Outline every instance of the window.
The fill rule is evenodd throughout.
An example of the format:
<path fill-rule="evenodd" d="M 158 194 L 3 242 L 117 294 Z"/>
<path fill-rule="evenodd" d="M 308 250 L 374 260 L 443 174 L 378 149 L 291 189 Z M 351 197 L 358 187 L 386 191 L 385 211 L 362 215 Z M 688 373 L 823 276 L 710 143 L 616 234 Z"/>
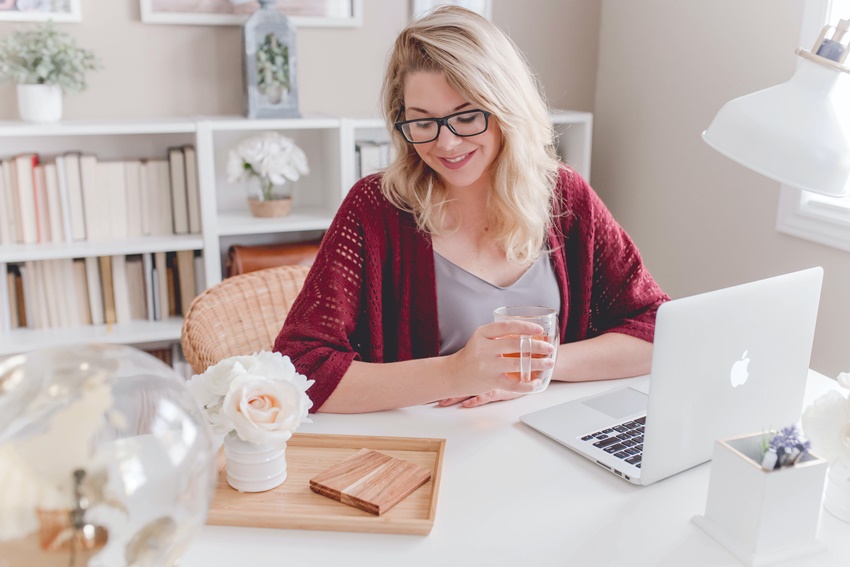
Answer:
<path fill-rule="evenodd" d="M 777 229 L 781 232 L 844 250 L 850 251 L 850 196 L 842 198 L 831 198 L 782 186 L 777 217 Z M 839 19 L 850 19 L 850 0 L 815 0 L 806 3 L 801 33 L 800 45 L 805 49 L 810 49 L 824 24 L 836 25 Z"/>

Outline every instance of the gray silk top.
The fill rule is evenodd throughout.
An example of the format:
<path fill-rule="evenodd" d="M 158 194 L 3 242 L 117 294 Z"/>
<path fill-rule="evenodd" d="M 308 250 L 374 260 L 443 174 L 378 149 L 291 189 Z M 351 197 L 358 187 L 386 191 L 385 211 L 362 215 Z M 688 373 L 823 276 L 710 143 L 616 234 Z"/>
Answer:
<path fill-rule="evenodd" d="M 474 331 L 482 325 L 492 322 L 493 312 L 497 307 L 527 305 L 550 307 L 560 312 L 561 302 L 560 292 L 549 255 L 544 253 L 537 260 L 516 282 L 506 287 L 494 285 L 466 271 L 434 252 L 439 332 L 440 336 L 440 356 L 451 354 L 463 348 Z"/>

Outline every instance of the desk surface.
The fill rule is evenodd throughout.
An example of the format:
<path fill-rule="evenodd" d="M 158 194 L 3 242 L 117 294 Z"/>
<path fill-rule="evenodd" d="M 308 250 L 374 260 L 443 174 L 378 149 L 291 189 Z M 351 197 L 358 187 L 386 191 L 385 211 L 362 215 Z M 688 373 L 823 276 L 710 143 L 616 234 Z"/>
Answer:
<path fill-rule="evenodd" d="M 206 526 L 185 554 L 180 567 L 296 566 L 348 565 L 496 565 L 699 566 L 742 565 L 731 554 L 690 521 L 693 516 L 705 512 L 710 462 L 646 487 L 633 486 L 519 422 L 519 415 L 630 382 L 569 384 L 553 383 L 545 393 L 477 408 L 424 406 L 364 415 L 318 415 L 300 428 L 302 432 L 447 438 L 436 520 L 429 536 L 418 536 Z M 828 547 L 827 552 L 780 564 L 784 567 L 850 566 L 850 526 L 823 510 L 818 538 Z M 836 384 L 812 370 L 807 389 L 807 403 Z"/>

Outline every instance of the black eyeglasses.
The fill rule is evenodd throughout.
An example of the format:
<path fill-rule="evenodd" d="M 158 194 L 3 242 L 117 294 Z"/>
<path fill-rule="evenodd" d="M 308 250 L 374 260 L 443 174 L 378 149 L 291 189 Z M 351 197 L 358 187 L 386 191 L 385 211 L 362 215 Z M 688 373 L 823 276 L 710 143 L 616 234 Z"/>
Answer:
<path fill-rule="evenodd" d="M 395 128 L 400 131 L 408 142 L 414 144 L 426 143 L 436 140 L 439 136 L 441 126 L 446 126 L 455 136 L 466 137 L 478 135 L 486 131 L 488 127 L 490 112 L 480 110 L 469 110 L 456 113 L 440 118 L 425 118 L 395 122 Z M 404 108 L 402 108 L 397 118 L 401 118 L 404 112 Z"/>

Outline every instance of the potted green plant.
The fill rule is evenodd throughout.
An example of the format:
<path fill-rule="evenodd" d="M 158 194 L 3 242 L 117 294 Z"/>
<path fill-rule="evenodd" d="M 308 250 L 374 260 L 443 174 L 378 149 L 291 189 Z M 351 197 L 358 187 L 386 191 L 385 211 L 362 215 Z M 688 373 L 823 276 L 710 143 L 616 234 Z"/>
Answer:
<path fill-rule="evenodd" d="M 16 83 L 19 113 L 23 120 L 42 123 L 60 121 L 62 114 L 62 94 L 81 92 L 86 88 L 85 71 L 100 69 L 101 63 L 91 50 L 80 47 L 70 35 L 55 28 L 51 21 L 41 26 L 26 30 L 19 30 L 0 40 L 0 81 Z"/>

